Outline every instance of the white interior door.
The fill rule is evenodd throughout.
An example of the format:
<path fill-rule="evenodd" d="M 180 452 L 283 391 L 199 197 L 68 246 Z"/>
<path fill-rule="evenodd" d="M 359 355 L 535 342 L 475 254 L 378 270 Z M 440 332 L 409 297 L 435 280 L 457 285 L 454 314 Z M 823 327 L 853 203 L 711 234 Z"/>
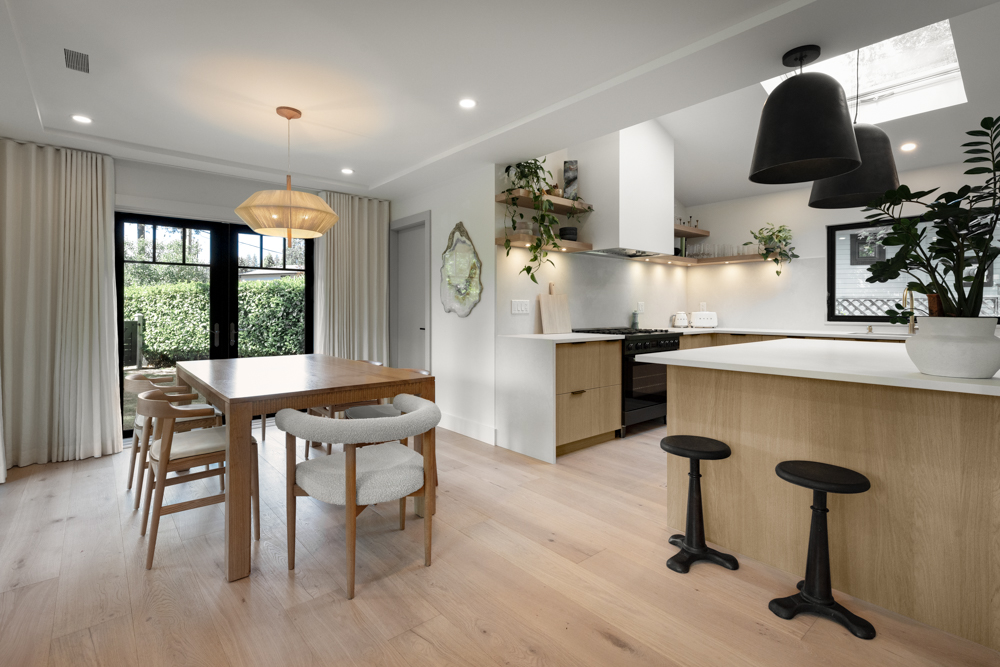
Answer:
<path fill-rule="evenodd" d="M 428 369 L 427 348 L 427 292 L 428 288 L 427 225 L 421 224 L 396 231 L 392 262 L 396 265 L 390 271 L 394 298 L 390 298 L 391 341 L 390 346 L 393 353 L 393 365 L 399 368 Z"/>

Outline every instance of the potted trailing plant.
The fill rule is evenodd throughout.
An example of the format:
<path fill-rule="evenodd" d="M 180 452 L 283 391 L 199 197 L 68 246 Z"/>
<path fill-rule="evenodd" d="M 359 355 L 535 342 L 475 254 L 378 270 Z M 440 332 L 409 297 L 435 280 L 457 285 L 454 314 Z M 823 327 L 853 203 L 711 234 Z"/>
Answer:
<path fill-rule="evenodd" d="M 534 226 L 535 237 L 527 249 L 531 254 L 529 263 L 523 267 L 519 273 L 524 273 L 537 284 L 536 275 L 543 263 L 555 264 L 548 258 L 547 247 L 560 248 L 556 232 L 560 223 L 553 211 L 553 203 L 544 196 L 556 192 L 557 186 L 548 181 L 554 176 L 544 167 L 544 160 L 531 159 L 505 167 L 505 174 L 511 186 L 502 192 L 508 195 L 505 214 L 505 237 L 509 218 L 511 232 L 521 231 L 531 234 Z M 531 217 L 529 222 L 525 222 L 525 214 L 519 211 L 517 207 L 525 204 L 524 199 L 531 199 L 531 205 L 535 212 Z M 505 238 L 504 246 L 508 257 L 512 246 L 509 238 Z M 575 211 L 568 216 L 572 218 L 576 213 Z"/>
<path fill-rule="evenodd" d="M 772 261 L 777 265 L 776 275 L 781 276 L 783 263 L 790 263 L 792 259 L 800 257 L 794 252 L 795 248 L 791 246 L 792 232 L 786 225 L 775 227 L 772 222 L 756 232 L 750 231 L 755 240 L 746 242 L 742 245 L 751 245 L 756 242 L 759 254 L 766 260 Z"/>
<path fill-rule="evenodd" d="M 893 281 L 904 274 L 910 278 L 908 289 L 927 296 L 929 316 L 919 316 L 919 333 L 906 341 L 906 349 L 912 361 L 923 374 L 968 378 L 990 378 L 1000 370 L 1000 340 L 995 335 L 997 317 L 981 317 L 984 286 L 990 269 L 1000 252 L 993 243 L 1000 206 L 1000 118 L 988 117 L 981 121 L 980 128 L 966 133 L 975 139 L 962 145 L 969 156 L 964 162 L 977 164 L 964 173 L 974 175 L 988 175 L 984 185 L 966 185 L 954 192 L 946 192 L 929 201 L 923 201 L 938 189 L 913 192 L 905 185 L 888 192 L 864 210 L 875 211 L 866 217 L 876 224 L 891 224 L 889 231 L 881 240 L 882 246 L 899 248 L 893 256 L 870 265 L 869 283 Z M 902 323 L 915 313 L 896 303 L 896 308 L 885 311 L 893 323 Z M 902 215 L 905 206 L 922 208 L 918 215 Z"/>

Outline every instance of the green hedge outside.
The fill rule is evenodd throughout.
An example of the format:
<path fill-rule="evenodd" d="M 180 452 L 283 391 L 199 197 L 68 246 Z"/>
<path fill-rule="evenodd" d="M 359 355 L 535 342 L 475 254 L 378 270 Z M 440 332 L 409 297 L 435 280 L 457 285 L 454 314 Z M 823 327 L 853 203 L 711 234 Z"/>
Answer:
<path fill-rule="evenodd" d="M 170 367 L 178 361 L 208 358 L 210 339 L 209 285 L 203 281 L 126 287 L 124 298 L 124 320 L 134 320 L 140 312 L 145 318 L 143 353 L 149 366 Z M 241 281 L 238 286 L 239 300 L 239 356 L 268 356 L 304 353 L 305 276 L 295 276 L 269 281 Z"/>

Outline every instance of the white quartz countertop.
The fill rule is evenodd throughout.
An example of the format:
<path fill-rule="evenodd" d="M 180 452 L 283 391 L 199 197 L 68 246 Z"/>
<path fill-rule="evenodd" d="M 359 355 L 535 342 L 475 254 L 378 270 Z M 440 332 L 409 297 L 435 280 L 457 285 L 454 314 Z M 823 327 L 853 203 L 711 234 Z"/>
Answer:
<path fill-rule="evenodd" d="M 690 367 L 880 385 L 983 395 L 1000 396 L 1000 374 L 991 379 L 969 379 L 938 377 L 919 373 L 907 355 L 905 346 L 875 342 L 784 339 L 779 340 L 638 355 L 636 361 Z"/>
<path fill-rule="evenodd" d="M 621 340 L 625 337 L 620 335 L 592 334 L 582 333 L 566 333 L 562 334 L 531 334 L 501 335 L 498 337 L 511 338 L 529 339 L 559 343 L 586 342 L 596 341 Z"/>
<path fill-rule="evenodd" d="M 755 329 L 729 327 L 709 328 L 669 328 L 668 332 L 686 335 L 691 335 L 717 333 L 786 336 L 797 336 L 815 338 L 850 338 L 880 340 L 904 340 L 911 335 L 904 332 L 879 332 L 867 333 L 865 329 L 866 325 L 860 324 L 855 328 L 846 328 L 834 330 L 792 330 L 775 328 Z"/>

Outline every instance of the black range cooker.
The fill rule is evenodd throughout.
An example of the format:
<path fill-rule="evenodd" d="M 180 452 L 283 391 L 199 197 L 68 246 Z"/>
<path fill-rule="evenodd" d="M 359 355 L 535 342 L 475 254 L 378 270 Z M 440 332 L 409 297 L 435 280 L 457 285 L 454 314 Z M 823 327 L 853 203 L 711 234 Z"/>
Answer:
<path fill-rule="evenodd" d="M 680 334 L 654 329 L 608 328 L 574 329 L 574 332 L 625 336 L 622 342 L 622 425 L 621 434 L 624 438 L 627 426 L 655 419 L 666 420 L 666 368 L 662 365 L 636 362 L 635 355 L 678 350 Z"/>

